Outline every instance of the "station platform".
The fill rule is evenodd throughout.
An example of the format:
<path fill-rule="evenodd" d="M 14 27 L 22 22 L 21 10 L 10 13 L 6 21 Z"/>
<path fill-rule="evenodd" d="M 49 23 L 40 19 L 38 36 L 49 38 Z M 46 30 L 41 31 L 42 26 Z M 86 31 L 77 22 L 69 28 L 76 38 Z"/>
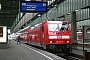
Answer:
<path fill-rule="evenodd" d="M 29 46 L 22 43 L 17 45 L 16 41 L 10 40 L 9 45 L 8 43 L 8 48 L 6 49 L 0 49 L 0 60 L 66 60 L 62 58 L 55 55 L 42 50 Z"/>
<path fill-rule="evenodd" d="M 80 58 L 80 59 L 84 59 L 85 60 L 85 58 L 87 58 L 90 55 L 90 48 L 84 48 L 84 50 L 83 50 L 83 47 L 78 47 L 76 49 L 72 49 L 72 52 L 71 53 L 74 54 L 74 56 Z M 86 57 L 87 56 L 87 57 Z M 87 59 L 86 59 L 87 60 Z"/>
<path fill-rule="evenodd" d="M 72 49 L 72 53 L 83 56 L 83 49 L 81 47 L 77 47 L 77 49 Z"/>
<path fill-rule="evenodd" d="M 77 47 L 76 49 L 72 49 L 72 53 L 83 56 L 84 54 L 83 47 Z M 84 46 L 84 50 L 86 50 L 90 52 L 90 48 L 85 48 Z M 84 43 L 87 44 L 89 45 L 89 43 Z M 78 43 L 81 44 L 83 43 Z"/>

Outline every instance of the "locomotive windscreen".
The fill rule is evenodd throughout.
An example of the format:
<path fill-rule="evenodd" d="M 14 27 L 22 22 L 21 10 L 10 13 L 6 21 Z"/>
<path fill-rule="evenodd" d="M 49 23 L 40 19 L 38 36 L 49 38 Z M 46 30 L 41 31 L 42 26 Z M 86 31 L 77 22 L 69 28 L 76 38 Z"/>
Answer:
<path fill-rule="evenodd" d="M 63 22 L 62 25 L 61 29 L 59 30 L 64 31 L 62 30 L 67 31 L 68 31 L 68 26 L 67 22 Z"/>
<path fill-rule="evenodd" d="M 51 21 L 48 22 L 48 27 L 49 31 L 61 31 L 59 30 L 63 31 L 67 31 L 68 30 L 68 26 L 67 22 L 62 22 L 60 21 L 56 22 L 58 21 L 51 22 L 53 21 L 49 22 Z"/>
<path fill-rule="evenodd" d="M 67 23 L 68 22 L 63 22 L 62 25 L 66 25 Z"/>

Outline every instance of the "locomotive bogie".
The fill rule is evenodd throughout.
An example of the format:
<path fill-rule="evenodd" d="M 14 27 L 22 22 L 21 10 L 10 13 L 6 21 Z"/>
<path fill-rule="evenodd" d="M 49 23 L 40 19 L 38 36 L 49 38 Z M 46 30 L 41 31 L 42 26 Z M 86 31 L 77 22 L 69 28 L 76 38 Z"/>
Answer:
<path fill-rule="evenodd" d="M 48 45 L 47 48 L 48 51 L 61 52 L 69 52 L 67 53 L 71 52 L 72 47 L 71 43 L 70 45 L 63 45 L 59 44 L 61 45 L 57 44 L 59 45 L 52 44 L 54 45 Z"/>

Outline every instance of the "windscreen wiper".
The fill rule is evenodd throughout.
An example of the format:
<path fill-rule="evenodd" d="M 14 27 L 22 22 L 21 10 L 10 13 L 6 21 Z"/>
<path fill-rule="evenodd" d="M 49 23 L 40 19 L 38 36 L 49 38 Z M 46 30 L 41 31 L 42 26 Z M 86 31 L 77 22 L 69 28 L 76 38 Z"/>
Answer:
<path fill-rule="evenodd" d="M 59 25 L 58 23 L 57 26 L 57 27 L 53 33 L 58 29 L 58 32 L 60 30 Z"/>

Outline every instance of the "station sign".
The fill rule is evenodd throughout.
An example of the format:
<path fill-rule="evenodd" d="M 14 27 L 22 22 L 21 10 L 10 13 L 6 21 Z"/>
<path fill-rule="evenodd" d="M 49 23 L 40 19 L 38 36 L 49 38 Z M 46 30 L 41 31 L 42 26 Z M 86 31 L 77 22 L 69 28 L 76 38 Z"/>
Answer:
<path fill-rule="evenodd" d="M 43 13 L 47 12 L 47 2 L 34 1 L 20 1 L 20 12 L 24 12 L 35 13 Z"/>

